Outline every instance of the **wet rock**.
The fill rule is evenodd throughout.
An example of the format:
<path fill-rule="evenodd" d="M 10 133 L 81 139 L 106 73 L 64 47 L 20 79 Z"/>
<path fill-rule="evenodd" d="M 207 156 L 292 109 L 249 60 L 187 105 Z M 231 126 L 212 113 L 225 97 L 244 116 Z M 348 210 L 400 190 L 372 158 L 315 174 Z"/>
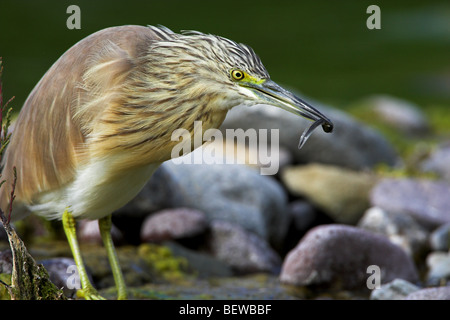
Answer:
<path fill-rule="evenodd" d="M 447 287 L 430 288 L 422 289 L 414 292 L 408 295 L 405 299 L 406 300 L 450 300 L 450 286 L 445 286 Z"/>
<path fill-rule="evenodd" d="M 77 290 L 81 288 L 81 285 L 77 270 L 76 265 L 74 260 L 70 258 L 53 258 L 40 261 L 38 263 L 42 264 L 48 272 L 50 279 L 56 287 L 60 289 L 62 288 L 64 293 L 67 297 L 75 297 Z M 88 276 L 92 284 L 92 277 L 91 273 L 87 269 Z"/>
<path fill-rule="evenodd" d="M 425 115 L 418 106 L 408 101 L 385 95 L 378 95 L 372 97 L 366 102 L 370 104 L 370 110 L 372 110 L 377 117 L 385 123 L 396 129 L 405 133 L 417 135 L 429 132 L 430 126 Z"/>
<path fill-rule="evenodd" d="M 427 285 L 433 286 L 444 285 L 450 281 L 450 254 L 445 252 L 433 252 L 428 255 L 426 260 L 428 271 L 426 281 Z"/>
<path fill-rule="evenodd" d="M 1 251 L 0 254 L 0 274 L 4 273 L 8 274 L 12 274 L 13 268 L 13 261 L 12 254 L 10 249 L 6 249 L 8 250 Z"/>
<path fill-rule="evenodd" d="M 282 244 L 289 222 L 289 216 L 287 212 L 287 196 L 281 186 L 273 177 L 260 175 L 257 170 L 252 169 L 244 165 L 233 165 L 203 164 L 199 165 L 177 164 L 169 162 L 163 164 L 165 168 L 176 180 L 176 185 L 173 191 L 177 193 L 180 199 L 177 203 L 172 203 L 170 207 L 184 207 L 196 209 L 205 213 L 209 222 L 217 219 L 231 222 L 237 224 L 269 241 L 272 245 L 277 246 Z"/>
<path fill-rule="evenodd" d="M 442 181 L 436 181 L 412 179 L 408 178 L 400 179 L 387 178 L 382 180 L 372 189 L 371 196 L 371 204 L 387 211 L 410 215 L 420 223 L 429 228 L 435 228 L 443 224 L 450 222 L 450 199 L 447 194 L 450 194 L 450 184 Z"/>
<path fill-rule="evenodd" d="M 102 239 L 100 233 L 98 222 L 97 220 L 81 220 L 78 224 L 77 236 L 80 242 L 102 244 Z M 121 231 L 113 224 L 111 228 L 111 234 L 113 241 L 116 245 L 122 243 L 123 237 Z"/>
<path fill-rule="evenodd" d="M 209 253 L 217 259 L 227 264 L 238 273 L 250 273 L 263 272 L 278 273 L 281 263 L 281 259 L 271 247 L 261 237 L 242 228 L 238 225 L 223 221 L 216 220 L 211 223 L 210 235 L 208 242 Z"/>
<path fill-rule="evenodd" d="M 400 246 L 402 248 L 412 257 L 419 258 L 424 251 L 428 248 L 428 231 L 422 226 L 414 220 L 411 216 L 387 211 L 377 207 L 373 207 L 368 209 L 362 218 L 358 223 L 358 226 L 364 229 L 384 235 L 393 243 Z"/>
<path fill-rule="evenodd" d="M 420 290 L 419 287 L 409 282 L 402 279 L 395 279 L 393 281 L 383 285 L 379 288 L 373 290 L 370 296 L 370 300 L 402 300 L 411 293 Z"/>
<path fill-rule="evenodd" d="M 430 244 L 431 249 L 435 251 L 448 251 L 450 248 L 450 223 L 443 225 L 432 232 L 429 238 Z"/>
<path fill-rule="evenodd" d="M 383 136 L 370 128 L 358 122 L 343 112 L 319 104 L 307 99 L 324 114 L 328 116 L 334 123 L 334 129 L 332 134 L 325 133 L 319 128 L 315 131 L 302 149 L 298 149 L 299 138 L 304 129 L 309 126 L 311 122 L 281 109 L 272 106 L 260 105 L 251 107 L 239 106 L 230 110 L 222 126 L 222 130 L 243 128 L 243 130 L 252 129 L 279 129 L 279 146 L 288 149 L 293 156 L 296 163 L 308 163 L 315 162 L 340 166 L 358 170 L 365 168 L 370 168 L 380 163 L 392 165 L 396 163 L 398 159 L 394 149 Z"/>
<path fill-rule="evenodd" d="M 336 221 L 341 223 L 352 224 L 356 223 L 369 206 L 369 194 L 371 189 L 375 183 L 375 177 L 370 174 L 337 167 L 318 164 L 312 164 L 308 165 L 286 168 L 282 173 L 282 180 L 292 194 L 302 196 L 307 198 L 317 206 L 323 210 Z"/>
<path fill-rule="evenodd" d="M 387 283 L 397 278 L 413 282 L 418 281 L 418 274 L 410 257 L 399 247 L 391 243 L 386 237 L 355 227 L 340 225 L 323 225 L 311 229 L 291 252 L 287 256 L 283 264 L 280 279 L 284 283 L 300 286 L 317 286 L 338 289 L 352 289 L 367 290 L 368 267 L 374 265 L 379 267 L 381 271 L 381 283 Z"/>
<path fill-rule="evenodd" d="M 441 145 L 433 152 L 431 154 L 428 159 L 427 159 L 421 164 L 421 169 L 426 172 L 433 172 L 447 181 L 450 182 L 450 142 Z"/>
<path fill-rule="evenodd" d="M 156 241 L 157 242 L 174 239 L 181 239 L 195 236 L 206 231 L 208 224 L 208 222 L 204 213 L 197 210 L 186 208 L 178 208 L 176 209 L 168 209 L 157 212 L 147 217 L 142 226 L 141 231 L 141 240 L 144 242 Z"/>

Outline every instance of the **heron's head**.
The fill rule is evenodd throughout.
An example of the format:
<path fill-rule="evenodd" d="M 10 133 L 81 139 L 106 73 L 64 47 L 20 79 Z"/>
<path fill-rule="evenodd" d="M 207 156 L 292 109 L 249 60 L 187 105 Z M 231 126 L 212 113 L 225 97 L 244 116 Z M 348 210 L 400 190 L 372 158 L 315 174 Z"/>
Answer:
<path fill-rule="evenodd" d="M 159 85 L 180 94 L 180 99 L 191 99 L 199 102 L 203 100 L 214 101 L 213 107 L 226 110 L 240 104 L 246 105 L 265 104 L 281 108 L 310 120 L 314 121 L 315 126 L 322 125 L 324 131 L 331 132 L 333 128 L 332 122 L 324 115 L 312 106 L 271 80 L 267 71 L 260 59 L 250 47 L 219 36 L 205 34 L 195 31 L 185 31 L 180 34 L 175 33 L 164 27 L 155 27 L 149 26 L 162 40 L 155 41 L 150 50 L 148 66 L 148 72 L 157 75 Z"/>

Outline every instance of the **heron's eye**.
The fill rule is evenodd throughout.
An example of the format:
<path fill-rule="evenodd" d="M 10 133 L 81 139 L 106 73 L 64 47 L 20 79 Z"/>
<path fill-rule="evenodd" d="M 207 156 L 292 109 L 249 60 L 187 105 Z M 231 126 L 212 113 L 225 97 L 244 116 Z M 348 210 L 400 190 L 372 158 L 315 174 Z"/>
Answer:
<path fill-rule="evenodd" d="M 231 75 L 234 80 L 241 80 L 243 79 L 245 75 L 243 71 L 236 69 L 231 71 Z"/>

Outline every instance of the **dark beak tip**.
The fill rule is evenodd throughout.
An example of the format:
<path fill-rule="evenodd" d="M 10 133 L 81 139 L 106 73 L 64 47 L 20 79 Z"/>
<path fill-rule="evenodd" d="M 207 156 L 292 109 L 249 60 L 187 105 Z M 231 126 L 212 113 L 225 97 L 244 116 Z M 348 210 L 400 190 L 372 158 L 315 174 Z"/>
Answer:
<path fill-rule="evenodd" d="M 332 132 L 334 127 L 332 123 L 330 122 L 328 123 L 326 123 L 322 125 L 323 131 L 327 133 L 331 133 Z"/>

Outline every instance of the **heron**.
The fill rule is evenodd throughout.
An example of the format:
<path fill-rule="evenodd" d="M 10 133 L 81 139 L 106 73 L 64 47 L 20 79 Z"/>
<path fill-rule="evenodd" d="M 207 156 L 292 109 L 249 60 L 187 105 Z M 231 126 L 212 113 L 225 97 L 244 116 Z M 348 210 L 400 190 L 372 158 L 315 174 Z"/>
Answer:
<path fill-rule="evenodd" d="M 324 131 L 329 132 L 334 128 L 332 122 L 318 110 L 273 81 L 258 56 L 251 47 L 220 36 L 194 31 L 174 32 L 163 26 L 148 26 L 126 25 L 103 29 L 84 38 L 67 50 L 47 71 L 28 96 L 16 120 L 13 133 L 3 160 L 3 178 L 8 182 L 12 181 L 14 166 L 17 173 L 14 203 L 23 203 L 34 213 L 48 219 L 61 220 L 80 277 L 81 287 L 77 292 L 78 297 L 86 299 L 103 299 L 88 278 L 76 234 L 76 220 L 81 219 L 98 220 L 100 233 L 109 261 L 116 286 L 118 299 L 127 299 L 127 290 L 111 235 L 111 214 L 131 200 L 143 187 L 161 163 L 171 158 L 171 150 L 179 141 L 171 141 L 171 133 L 180 127 L 192 133 L 194 121 L 201 121 L 202 129 L 219 128 L 230 108 L 239 105 L 269 104 L 314 121 L 309 131 L 321 124 Z M 5 211 L 10 203 L 11 183 L 5 183 L 0 194 L 0 208 Z M 22 219 L 12 211 L 12 219 Z"/>

